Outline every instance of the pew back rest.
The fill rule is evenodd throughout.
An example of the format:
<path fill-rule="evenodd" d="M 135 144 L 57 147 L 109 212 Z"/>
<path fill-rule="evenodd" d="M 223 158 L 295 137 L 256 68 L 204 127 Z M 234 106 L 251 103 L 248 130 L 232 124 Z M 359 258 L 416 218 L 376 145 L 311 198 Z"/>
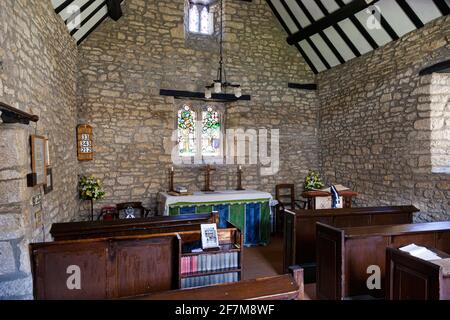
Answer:
<path fill-rule="evenodd" d="M 315 248 L 316 234 L 316 223 L 318 222 L 338 227 L 352 227 L 376 225 L 404 224 L 413 222 L 413 213 L 419 211 L 415 206 L 387 206 L 385 207 L 367 207 L 317 210 L 286 210 L 284 217 L 284 237 L 283 241 L 284 259 L 283 269 L 287 272 L 287 268 L 291 265 L 299 265 L 310 264 L 316 262 L 316 252 Z"/>
<path fill-rule="evenodd" d="M 199 230 L 202 223 L 218 223 L 218 214 L 198 214 L 196 215 L 170 216 L 160 217 L 155 217 L 140 219 L 136 219 L 108 221 L 68 222 L 70 223 L 57 223 L 53 224 L 50 232 L 55 241 L 75 240 L 138 235 L 154 234 L 161 233 L 168 233 Z"/>
<path fill-rule="evenodd" d="M 440 286 L 443 278 L 441 266 L 435 264 L 415 257 L 396 248 L 388 247 L 386 250 L 386 300 L 439 300 L 442 293 Z"/>
<path fill-rule="evenodd" d="M 316 223 L 316 238 L 317 264 L 316 287 L 317 295 L 318 299 L 331 300 L 339 300 L 343 299 L 344 291 L 344 258 L 345 254 L 344 249 L 344 232 L 337 228 L 321 223 Z"/>
<path fill-rule="evenodd" d="M 44 299 L 48 300 L 61 299 L 108 299 L 173 289 L 178 286 L 178 264 L 179 238 L 177 234 L 164 235 L 69 241 L 31 244 L 30 249 L 35 299 Z"/>

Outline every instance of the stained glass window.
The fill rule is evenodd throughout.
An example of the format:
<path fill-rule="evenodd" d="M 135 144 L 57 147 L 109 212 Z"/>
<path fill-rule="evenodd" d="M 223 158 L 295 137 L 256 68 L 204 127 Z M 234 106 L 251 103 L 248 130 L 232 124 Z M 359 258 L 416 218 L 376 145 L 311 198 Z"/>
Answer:
<path fill-rule="evenodd" d="M 191 5 L 189 12 L 189 31 L 195 33 L 201 32 L 200 31 L 200 17 L 198 7 L 197 5 Z"/>
<path fill-rule="evenodd" d="M 196 113 L 186 106 L 181 110 L 179 110 L 178 115 L 178 140 L 179 152 L 180 156 L 194 156 L 196 151 L 196 126 L 195 128 L 196 120 Z"/>
<path fill-rule="evenodd" d="M 191 4 L 189 10 L 189 31 L 193 33 L 198 33 L 207 35 L 211 35 L 213 32 L 213 14 L 210 10 L 208 5 L 195 4 Z"/>
<path fill-rule="evenodd" d="M 212 108 L 208 108 L 207 111 L 202 111 L 202 134 L 201 141 L 202 143 L 201 148 L 203 156 L 219 156 L 221 148 L 221 125 L 220 116 L 218 112 L 213 110 Z"/>
<path fill-rule="evenodd" d="M 206 6 L 202 9 L 200 17 L 201 22 L 200 25 L 200 33 L 205 34 L 212 34 L 212 18 L 209 11 L 207 7 Z"/>
<path fill-rule="evenodd" d="M 178 144 L 179 156 L 184 157 L 202 156 L 205 157 L 217 157 L 221 156 L 223 147 L 222 142 L 222 126 L 221 115 L 214 107 L 208 107 L 206 110 L 204 106 L 190 106 L 184 105 L 178 112 L 177 116 L 178 138 Z M 197 120 L 197 114 L 199 119 Z"/>

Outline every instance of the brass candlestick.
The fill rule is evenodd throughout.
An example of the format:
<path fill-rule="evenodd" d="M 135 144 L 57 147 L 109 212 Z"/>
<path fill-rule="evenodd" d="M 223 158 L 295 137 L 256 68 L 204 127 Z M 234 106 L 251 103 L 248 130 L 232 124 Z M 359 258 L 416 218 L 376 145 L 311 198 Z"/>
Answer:
<path fill-rule="evenodd" d="M 174 188 L 174 169 L 172 166 L 169 170 L 169 192 L 173 192 L 175 191 Z"/>
<path fill-rule="evenodd" d="M 238 184 L 236 190 L 239 191 L 245 190 L 242 186 L 242 168 L 243 167 L 239 166 L 238 171 Z"/>

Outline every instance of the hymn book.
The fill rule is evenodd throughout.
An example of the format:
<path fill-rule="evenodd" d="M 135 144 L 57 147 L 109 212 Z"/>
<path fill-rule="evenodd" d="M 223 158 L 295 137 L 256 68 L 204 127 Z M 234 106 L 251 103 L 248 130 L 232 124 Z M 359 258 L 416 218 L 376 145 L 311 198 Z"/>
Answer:
<path fill-rule="evenodd" d="M 413 256 L 426 261 L 436 260 L 440 260 L 441 258 L 434 252 L 422 246 L 418 246 L 413 243 L 409 245 L 399 248 L 401 251 L 406 252 Z"/>

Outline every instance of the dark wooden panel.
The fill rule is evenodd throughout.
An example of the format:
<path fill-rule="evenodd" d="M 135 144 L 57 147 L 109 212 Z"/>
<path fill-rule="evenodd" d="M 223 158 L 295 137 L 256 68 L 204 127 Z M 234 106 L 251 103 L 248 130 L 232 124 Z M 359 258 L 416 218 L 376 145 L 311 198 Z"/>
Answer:
<path fill-rule="evenodd" d="M 432 247 L 437 243 L 438 235 L 440 235 L 440 242 L 443 246 L 450 232 L 450 222 L 434 222 L 432 223 L 374 226 L 336 229 L 341 231 L 345 239 L 343 251 L 345 255 L 343 270 L 345 270 L 345 276 L 342 281 L 346 281 L 345 285 L 346 289 L 344 296 L 352 296 L 369 295 L 377 297 L 381 295 L 385 296 L 385 287 L 382 286 L 380 291 L 368 290 L 366 283 L 369 276 L 367 273 L 367 267 L 371 265 L 378 265 L 381 269 L 381 277 L 383 280 L 385 273 L 384 261 L 385 248 L 390 245 L 397 246 L 401 246 L 413 243 L 424 246 Z M 333 272 L 333 266 L 329 265 L 326 267 L 319 265 L 323 261 L 328 261 L 318 257 L 317 276 L 319 278 L 324 276 L 323 274 Z M 335 291 L 338 292 L 343 284 L 337 281 Z M 340 266 L 337 261 L 334 270 Z"/>
<path fill-rule="evenodd" d="M 448 232 L 438 232 L 436 235 L 436 243 L 435 248 L 439 250 L 450 254 L 450 233 Z"/>
<path fill-rule="evenodd" d="M 436 300 L 444 298 L 450 299 L 450 295 L 446 295 L 446 290 L 450 288 L 450 278 L 444 278 L 441 272 L 441 268 L 437 265 L 433 263 L 416 258 L 395 248 L 387 248 L 386 253 L 386 258 L 387 270 L 386 274 L 387 282 L 386 298 L 390 300 Z M 441 257 L 445 258 L 450 256 L 444 253 L 437 252 Z"/>
<path fill-rule="evenodd" d="M 384 297 L 384 276 L 383 278 L 385 267 L 385 248 L 389 245 L 389 241 L 388 237 L 376 236 L 373 237 L 353 239 L 345 243 L 345 267 L 344 288 L 345 286 L 344 296 L 368 295 L 376 297 Z M 366 269 L 372 265 L 379 266 L 381 270 L 382 280 L 381 278 L 382 288 L 381 290 L 374 289 L 372 290 L 368 290 L 366 282 L 369 276 Z"/>
<path fill-rule="evenodd" d="M 344 235 L 342 230 L 326 225 L 318 223 L 316 228 L 317 232 L 316 240 L 317 246 L 317 265 L 316 288 L 317 299 L 338 300 L 342 299 L 344 287 L 343 286 L 344 281 L 343 278 L 344 273 L 343 264 L 343 260 L 344 250 L 343 246 L 344 242 Z"/>
<path fill-rule="evenodd" d="M 54 300 L 67 299 L 71 300 L 78 299 L 100 299 L 104 298 L 107 291 L 107 244 L 103 242 L 98 243 L 93 243 L 88 246 L 84 244 L 77 244 L 67 243 L 57 246 L 41 247 L 31 252 L 34 257 L 33 267 L 35 283 L 34 289 L 35 298 L 40 299 Z M 71 274 L 68 274 L 68 269 L 71 265 L 80 267 L 81 285 L 81 290 L 70 290 L 67 285 L 67 281 Z"/>
<path fill-rule="evenodd" d="M 179 273 L 176 267 L 178 260 L 174 247 L 174 238 L 152 238 L 141 240 L 137 242 L 133 240 L 124 241 L 117 243 L 115 250 L 117 269 L 117 297 L 123 297 L 148 293 L 169 290 L 177 287 L 178 284 L 173 275 Z"/>
<path fill-rule="evenodd" d="M 289 220 L 289 224 L 284 226 L 284 272 L 287 272 L 289 265 L 300 265 L 305 268 L 312 265 L 316 262 L 315 245 L 315 238 L 316 234 L 315 225 L 319 222 L 339 227 L 350 227 L 391 224 L 408 223 L 412 223 L 412 213 L 419 210 L 413 206 L 391 206 L 387 207 L 371 207 L 336 209 L 314 210 L 288 210 Z M 314 280 L 306 276 L 305 281 L 308 283 Z"/>
<path fill-rule="evenodd" d="M 93 221 L 81 222 L 59 223 L 53 224 L 50 232 L 55 241 L 88 239 L 140 235 L 200 230 L 200 225 L 204 223 L 212 223 L 218 221 L 218 217 L 211 214 L 197 214 L 195 215 L 171 216 L 144 218 L 140 219 L 127 219 L 111 221 Z"/>
<path fill-rule="evenodd" d="M 296 247 L 296 259 L 294 264 L 299 264 L 308 263 L 316 261 L 316 251 L 315 247 L 316 237 L 316 223 L 320 223 L 333 225 L 333 217 L 310 217 L 309 219 L 305 219 L 301 218 L 296 220 L 296 232 L 295 239 L 298 247 Z"/>
<path fill-rule="evenodd" d="M 353 215 L 335 216 L 333 220 L 333 225 L 337 227 L 349 227 L 366 226 L 371 224 L 371 215 L 369 214 L 361 214 L 359 215 Z"/>
<path fill-rule="evenodd" d="M 372 218 L 371 225 L 380 225 L 401 224 L 405 224 L 412 223 L 413 219 L 412 216 L 412 212 L 410 213 L 399 213 L 395 215 L 389 214 L 380 214 L 372 215 Z"/>
<path fill-rule="evenodd" d="M 177 288 L 179 252 L 178 234 L 167 234 L 146 236 L 55 242 L 31 244 L 30 249 L 34 288 L 35 299 L 108 299 L 157 291 Z M 70 266 L 76 266 L 80 267 L 81 285 L 81 290 L 69 290 L 66 284 L 69 276 L 66 269 Z"/>
<path fill-rule="evenodd" d="M 208 287 L 186 289 L 176 290 L 128 298 L 135 300 L 295 300 L 303 297 L 303 285 L 301 275 L 298 277 L 298 272 L 302 273 L 301 269 L 293 275 L 285 275 L 263 278 L 247 280 L 235 283 L 207 286 Z"/>
<path fill-rule="evenodd" d="M 399 247 L 407 245 L 414 243 L 418 245 L 430 247 L 435 247 L 436 243 L 436 239 L 435 241 L 436 236 L 434 232 L 430 232 L 432 233 L 426 233 L 410 234 L 394 235 L 391 240 L 392 241 L 392 245 L 396 247 Z"/>

